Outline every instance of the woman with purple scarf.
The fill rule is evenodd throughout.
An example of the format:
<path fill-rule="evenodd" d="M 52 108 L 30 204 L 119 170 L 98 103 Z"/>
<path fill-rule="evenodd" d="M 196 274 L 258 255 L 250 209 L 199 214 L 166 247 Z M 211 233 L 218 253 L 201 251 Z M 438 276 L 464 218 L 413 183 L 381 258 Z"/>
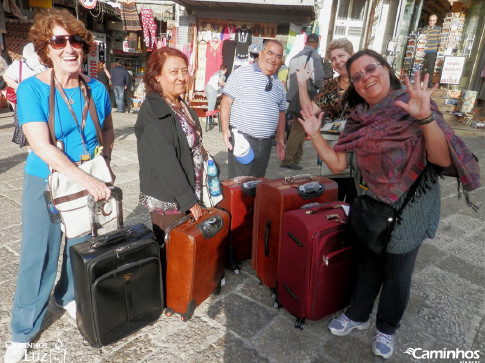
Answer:
<path fill-rule="evenodd" d="M 360 257 L 357 278 L 350 305 L 345 311 L 329 323 L 331 334 L 345 336 L 355 329 L 364 330 L 370 326 L 370 317 L 376 297 L 380 293 L 376 318 L 376 333 L 372 345 L 373 353 L 386 359 L 392 356 L 394 348 L 394 335 L 399 326 L 409 299 L 412 273 L 419 248 L 425 238 L 434 238 L 440 216 L 440 189 L 437 176 L 444 170 L 453 172 L 466 193 L 480 186 L 478 161 L 463 142 L 444 121 L 436 105 L 431 100 L 431 96 L 438 86 L 427 87 L 429 74 L 425 75 L 423 84 L 411 85 L 407 77 L 405 81 L 406 90 L 402 90 L 400 82 L 390 65 L 378 53 L 367 49 L 355 53 L 345 64 L 352 83 L 343 99 L 352 111 L 344 130 L 334 148 L 330 147 L 320 133 L 321 115 L 316 118 L 310 104 L 303 109 L 301 122 L 320 156 L 334 174 L 342 173 L 350 162 L 354 172 L 353 176 L 359 195 L 368 195 L 398 209 L 404 202 L 408 190 L 422 173 L 416 193 L 402 211 L 402 223 L 396 225 L 386 250 L 383 256 L 367 254 Z M 415 79 L 420 80 L 418 71 Z"/>

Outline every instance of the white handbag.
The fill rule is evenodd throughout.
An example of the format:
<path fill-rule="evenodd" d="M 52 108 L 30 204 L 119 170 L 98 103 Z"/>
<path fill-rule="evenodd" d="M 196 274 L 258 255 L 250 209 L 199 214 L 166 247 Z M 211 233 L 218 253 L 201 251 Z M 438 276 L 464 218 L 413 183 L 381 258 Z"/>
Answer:
<path fill-rule="evenodd" d="M 103 229 L 101 233 L 106 233 L 117 228 L 118 211 L 116 198 L 112 196 L 107 200 L 102 200 L 97 202 L 89 208 L 88 203 L 89 192 L 83 186 L 59 172 L 53 172 L 48 177 L 48 184 L 53 205 L 60 213 L 62 221 L 61 227 L 67 238 L 75 238 L 92 232 L 92 222 L 96 222 L 96 229 Z M 87 173 L 106 183 L 112 183 L 111 175 L 105 160 L 99 152 L 96 157 L 78 166 Z"/>

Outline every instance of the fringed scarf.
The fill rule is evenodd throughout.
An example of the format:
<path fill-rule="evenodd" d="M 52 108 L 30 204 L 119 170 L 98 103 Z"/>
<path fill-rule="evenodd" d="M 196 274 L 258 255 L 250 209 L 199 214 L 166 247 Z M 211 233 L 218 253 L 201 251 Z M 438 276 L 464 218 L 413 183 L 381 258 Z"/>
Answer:
<path fill-rule="evenodd" d="M 422 172 L 427 164 L 424 138 L 416 120 L 400 107 L 393 104 L 398 100 L 408 103 L 409 96 L 406 90 L 391 91 L 389 95 L 368 111 L 364 105 L 358 105 L 352 112 L 344 130 L 334 148 L 338 152 L 355 152 L 356 160 L 363 178 L 371 190 L 385 203 L 392 203 L 398 200 L 400 196 L 404 194 Z M 430 107 L 435 115 L 436 121 L 443 132 L 447 140 L 453 165 L 456 170 L 458 182 L 462 184 L 464 191 L 470 191 L 480 187 L 480 172 L 478 162 L 476 158 L 459 137 L 455 135 L 451 127 L 445 122 L 441 113 L 433 101 Z M 466 194 L 467 202 L 471 205 Z"/>

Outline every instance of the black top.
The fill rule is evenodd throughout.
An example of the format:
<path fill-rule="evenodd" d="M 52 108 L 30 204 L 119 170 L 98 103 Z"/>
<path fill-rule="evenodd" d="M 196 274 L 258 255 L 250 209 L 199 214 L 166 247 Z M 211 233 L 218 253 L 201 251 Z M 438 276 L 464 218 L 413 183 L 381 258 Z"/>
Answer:
<path fill-rule="evenodd" d="M 109 80 L 104 70 L 100 70 L 96 75 L 96 79 L 102 83 L 105 87 L 108 87 L 109 85 Z"/>
<path fill-rule="evenodd" d="M 188 210 L 198 202 L 194 191 L 195 185 L 195 175 L 191 149 L 188 144 L 187 139 L 178 119 L 171 108 L 159 94 L 151 94 L 146 97 L 141 106 L 135 126 L 135 134 L 137 138 L 137 146 L 140 171 L 140 189 L 142 193 L 167 202 L 176 202 L 182 211 Z M 194 111 L 188 108 L 199 129 L 200 125 L 198 118 Z"/>

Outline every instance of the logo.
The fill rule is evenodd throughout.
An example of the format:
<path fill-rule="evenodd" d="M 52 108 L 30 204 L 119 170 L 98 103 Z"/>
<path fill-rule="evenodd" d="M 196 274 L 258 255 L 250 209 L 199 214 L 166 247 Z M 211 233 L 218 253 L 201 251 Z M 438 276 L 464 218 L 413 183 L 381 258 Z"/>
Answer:
<path fill-rule="evenodd" d="M 58 338 L 54 348 L 47 351 L 48 345 L 47 343 L 28 343 L 24 355 L 22 362 L 35 362 L 58 363 L 65 363 L 66 353 L 66 349 L 64 349 L 62 341 Z M 10 346 L 12 342 L 7 342 L 6 347 Z"/>
<path fill-rule="evenodd" d="M 467 350 L 467 351 L 459 349 L 449 350 L 446 348 L 439 350 L 428 350 L 420 348 L 407 348 L 403 353 L 410 355 L 416 359 L 449 359 L 458 360 L 462 363 L 469 363 L 476 362 L 478 363 L 481 355 L 479 350 L 471 351 L 473 350 Z"/>

